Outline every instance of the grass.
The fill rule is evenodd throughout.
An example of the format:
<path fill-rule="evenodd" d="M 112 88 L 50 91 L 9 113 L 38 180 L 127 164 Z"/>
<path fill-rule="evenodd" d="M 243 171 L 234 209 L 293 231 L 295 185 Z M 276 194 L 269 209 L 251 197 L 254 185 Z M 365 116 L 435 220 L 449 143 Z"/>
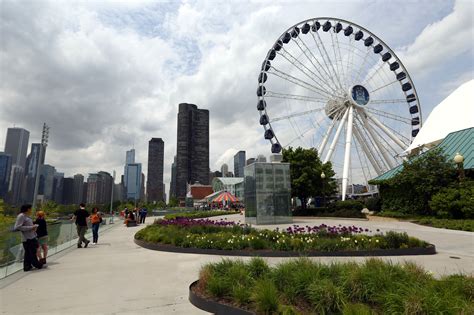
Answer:
<path fill-rule="evenodd" d="M 384 262 L 378 259 L 368 259 L 362 265 L 353 262 L 335 263 L 327 265 L 304 258 L 286 261 L 270 268 L 262 258 L 254 258 L 247 262 L 225 259 L 219 262 L 205 265 L 200 272 L 200 280 L 197 289 L 199 293 L 209 298 L 221 301 L 261 314 L 415 314 L 472 314 L 474 310 L 474 278 L 466 275 L 456 275 L 446 276 L 436 279 L 428 272 L 413 263 L 395 264 Z"/>
<path fill-rule="evenodd" d="M 204 210 L 200 211 L 184 212 L 179 213 L 165 214 L 164 218 L 169 220 L 173 219 L 182 218 L 188 218 L 192 219 L 199 218 L 213 217 L 214 216 L 229 215 L 239 213 L 241 212 L 237 211 L 215 210 L 214 210 Z"/>
<path fill-rule="evenodd" d="M 346 250 L 370 250 L 427 247 L 428 243 L 416 238 L 410 237 L 405 233 L 389 232 L 382 234 L 377 232 L 370 235 L 371 231 L 349 226 L 350 230 L 345 227 L 328 227 L 324 225 L 313 227 L 300 228 L 296 226 L 292 229 L 283 231 L 266 229 L 262 230 L 235 224 L 220 226 L 226 221 L 214 221 L 206 219 L 198 220 L 191 220 L 159 220 L 154 224 L 146 227 L 135 234 L 136 239 L 154 243 L 167 244 L 179 247 L 209 249 L 232 250 L 265 250 L 296 251 L 300 252 L 315 251 L 328 252 Z"/>
<path fill-rule="evenodd" d="M 415 216 L 392 211 L 383 211 L 376 214 L 376 216 L 389 217 L 406 220 L 422 225 L 430 226 L 432 227 L 449 229 L 474 232 L 474 219 L 445 219 L 433 217 Z"/>

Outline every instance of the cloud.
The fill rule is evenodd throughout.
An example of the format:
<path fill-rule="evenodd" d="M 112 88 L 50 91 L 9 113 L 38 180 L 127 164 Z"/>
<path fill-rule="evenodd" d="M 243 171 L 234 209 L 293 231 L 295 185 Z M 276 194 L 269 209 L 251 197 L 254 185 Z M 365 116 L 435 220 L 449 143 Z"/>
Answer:
<path fill-rule="evenodd" d="M 468 53 L 473 58 L 474 47 L 472 43 L 474 39 L 474 26 L 473 13 L 474 5 L 472 1 L 461 0 L 457 0 L 451 13 L 440 20 L 432 23 L 425 27 L 412 44 L 405 48 L 401 49 L 400 56 L 406 66 L 413 72 L 420 73 L 419 77 L 429 75 L 434 69 L 442 67 L 447 63 L 455 61 L 458 56 Z"/>

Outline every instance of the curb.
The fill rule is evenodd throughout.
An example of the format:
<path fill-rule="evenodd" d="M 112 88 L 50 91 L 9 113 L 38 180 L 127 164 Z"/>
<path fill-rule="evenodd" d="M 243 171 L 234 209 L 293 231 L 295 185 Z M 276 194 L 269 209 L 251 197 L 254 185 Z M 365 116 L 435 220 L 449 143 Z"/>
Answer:
<path fill-rule="evenodd" d="M 432 244 L 425 248 L 414 248 L 392 249 L 349 251 L 321 252 L 317 251 L 301 252 L 289 251 L 259 250 L 225 250 L 211 249 L 189 248 L 179 247 L 167 244 L 152 243 L 140 240 L 134 239 L 134 242 L 138 245 L 147 249 L 152 250 L 176 253 L 202 254 L 209 255 L 234 256 L 247 256 L 270 257 L 345 257 L 352 256 L 356 257 L 379 256 L 401 256 L 424 255 L 432 255 L 436 254 L 436 247 Z"/>
<path fill-rule="evenodd" d="M 256 313 L 251 312 L 238 308 L 228 305 L 219 303 L 202 297 L 193 292 L 192 288 L 196 286 L 199 280 L 195 280 L 189 287 L 189 300 L 191 304 L 200 309 L 207 312 L 214 314 L 221 315 L 219 314 L 226 315 L 253 315 Z"/>

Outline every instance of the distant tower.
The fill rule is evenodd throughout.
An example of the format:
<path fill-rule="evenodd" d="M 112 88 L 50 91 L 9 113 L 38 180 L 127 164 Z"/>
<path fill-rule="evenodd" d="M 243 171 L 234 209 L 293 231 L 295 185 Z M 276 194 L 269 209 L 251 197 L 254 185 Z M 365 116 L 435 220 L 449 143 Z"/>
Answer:
<path fill-rule="evenodd" d="M 228 167 L 228 166 L 225 162 L 221 167 L 222 178 L 223 177 L 228 177 L 228 172 L 229 174 Z"/>
<path fill-rule="evenodd" d="M 146 186 L 147 194 L 147 202 L 155 202 L 164 201 L 164 186 L 163 179 L 164 157 L 164 141 L 160 138 L 153 138 L 149 141 L 148 156 L 148 169 L 147 188 Z"/>
<path fill-rule="evenodd" d="M 259 156 L 258 154 L 256 161 L 254 162 L 267 162 L 267 160 L 265 156 L 261 154 Z"/>
<path fill-rule="evenodd" d="M 246 159 L 246 152 L 244 151 L 238 151 L 234 156 L 234 176 L 237 177 L 244 177 L 244 170 Z"/>
<path fill-rule="evenodd" d="M 187 189 L 187 185 L 199 182 L 205 185 L 209 184 L 209 111 L 204 109 L 199 109 L 196 105 L 184 103 L 180 103 L 179 108 L 177 130 L 177 147 L 176 176 L 176 196 L 181 199 L 186 198 Z"/>
<path fill-rule="evenodd" d="M 171 166 L 171 177 L 169 193 L 169 198 L 176 197 L 176 159 L 177 159 L 175 155 L 174 158 L 173 162 Z"/>

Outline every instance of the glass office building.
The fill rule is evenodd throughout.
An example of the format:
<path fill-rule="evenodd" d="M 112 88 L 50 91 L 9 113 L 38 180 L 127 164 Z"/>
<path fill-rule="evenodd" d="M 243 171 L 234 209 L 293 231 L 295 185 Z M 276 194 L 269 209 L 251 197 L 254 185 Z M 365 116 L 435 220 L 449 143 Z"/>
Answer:
<path fill-rule="evenodd" d="M 245 215 L 246 223 L 257 224 L 267 224 L 288 223 L 292 223 L 292 216 L 290 206 L 291 183 L 290 178 L 290 163 L 276 163 L 256 162 L 245 167 L 245 200 L 246 208 Z"/>

